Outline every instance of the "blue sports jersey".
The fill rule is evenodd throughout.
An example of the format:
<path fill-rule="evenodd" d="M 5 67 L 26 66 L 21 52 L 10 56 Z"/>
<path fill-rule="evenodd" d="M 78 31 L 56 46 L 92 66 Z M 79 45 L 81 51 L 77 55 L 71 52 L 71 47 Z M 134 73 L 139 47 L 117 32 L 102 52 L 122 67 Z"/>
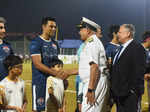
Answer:
<path fill-rule="evenodd" d="M 0 81 L 4 79 L 8 74 L 8 72 L 5 68 L 3 64 L 4 59 L 9 55 L 14 53 L 13 52 L 13 51 L 10 44 L 4 41 L 2 42 L 4 43 L 0 44 Z"/>
<path fill-rule="evenodd" d="M 38 112 L 43 111 L 45 110 L 46 100 L 45 98 L 46 94 L 46 83 L 47 77 L 50 75 L 48 75 L 45 73 L 44 73 L 37 69 L 36 68 L 32 62 L 32 95 L 33 93 L 32 100 L 32 108 L 33 110 L 37 110 Z M 43 38 L 39 36 L 32 40 L 32 41 L 30 45 L 30 52 L 31 56 L 38 54 L 42 55 L 41 56 L 41 62 L 45 65 L 49 67 L 50 65 L 50 61 L 54 58 L 58 58 L 58 54 L 59 50 L 57 42 L 51 39 L 51 41 L 49 41 L 42 39 Z"/>
<path fill-rule="evenodd" d="M 39 54 L 41 55 L 41 59 L 43 64 L 49 67 L 50 65 L 50 61 L 54 58 L 58 58 L 58 47 L 56 43 L 57 42 L 53 40 L 49 41 L 44 40 L 40 37 L 35 37 L 37 38 L 33 39 L 30 45 L 30 54 L 32 55 Z M 46 85 L 46 80 L 48 76 L 49 75 L 47 75 L 44 73 L 35 68 L 34 64 L 32 62 L 32 83 L 35 84 L 42 84 Z"/>
<path fill-rule="evenodd" d="M 111 43 L 110 41 L 106 46 L 105 49 L 106 47 L 106 56 L 107 58 L 111 58 L 113 60 L 116 53 L 117 53 L 119 46 L 119 45 Z"/>

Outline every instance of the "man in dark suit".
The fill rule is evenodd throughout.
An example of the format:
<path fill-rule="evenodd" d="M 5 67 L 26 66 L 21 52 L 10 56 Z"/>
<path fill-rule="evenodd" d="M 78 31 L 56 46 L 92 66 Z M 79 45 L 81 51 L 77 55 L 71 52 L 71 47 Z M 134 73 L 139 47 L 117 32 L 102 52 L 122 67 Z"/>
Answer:
<path fill-rule="evenodd" d="M 138 43 L 134 40 L 133 39 L 135 31 L 135 29 L 133 25 L 131 24 L 122 24 L 120 28 L 118 34 L 118 41 L 120 42 L 121 46 L 117 53 L 116 54 L 113 61 L 113 65 L 111 73 L 111 89 L 113 96 L 115 102 L 117 106 L 117 112 L 138 112 L 139 108 L 138 108 L 140 103 L 139 100 L 144 92 L 144 79 L 146 56 L 144 48 L 141 44 Z"/>

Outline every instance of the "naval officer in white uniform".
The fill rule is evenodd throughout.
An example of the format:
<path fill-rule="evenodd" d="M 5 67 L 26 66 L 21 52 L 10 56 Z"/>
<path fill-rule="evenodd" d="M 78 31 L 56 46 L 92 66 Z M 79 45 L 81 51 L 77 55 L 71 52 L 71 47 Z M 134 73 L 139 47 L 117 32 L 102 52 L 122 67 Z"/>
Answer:
<path fill-rule="evenodd" d="M 83 42 L 84 46 L 83 46 L 79 55 L 79 74 L 81 79 L 83 83 L 83 93 L 82 112 L 106 112 L 108 95 L 108 87 L 107 72 L 106 57 L 104 48 L 102 42 L 98 38 L 96 35 L 97 27 L 98 29 L 99 25 L 92 21 L 84 17 L 82 17 L 81 23 L 76 27 L 79 29 L 79 33 L 81 37 L 81 40 L 85 41 Z"/>

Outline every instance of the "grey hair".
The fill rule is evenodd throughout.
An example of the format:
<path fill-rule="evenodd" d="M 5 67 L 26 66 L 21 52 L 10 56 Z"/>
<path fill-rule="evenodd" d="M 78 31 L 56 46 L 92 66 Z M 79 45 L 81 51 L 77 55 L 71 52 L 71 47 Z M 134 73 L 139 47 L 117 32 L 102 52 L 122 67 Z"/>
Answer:
<path fill-rule="evenodd" d="M 4 23 L 5 25 L 6 21 L 4 17 L 0 17 L 0 23 Z"/>
<path fill-rule="evenodd" d="M 135 35 L 135 26 L 132 24 L 125 24 L 121 25 L 123 26 L 130 32 L 132 37 L 136 36 Z"/>

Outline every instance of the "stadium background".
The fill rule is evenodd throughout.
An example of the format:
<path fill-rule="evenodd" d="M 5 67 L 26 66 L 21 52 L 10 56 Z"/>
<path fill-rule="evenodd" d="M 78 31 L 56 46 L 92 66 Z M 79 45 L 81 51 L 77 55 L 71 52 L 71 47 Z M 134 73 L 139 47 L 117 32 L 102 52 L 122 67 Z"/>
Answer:
<path fill-rule="evenodd" d="M 136 40 L 141 41 L 141 35 L 146 29 L 150 29 L 150 1 L 148 0 L 62 0 L 64 1 L 56 0 L 0 0 L 0 15 L 6 18 L 8 22 L 7 25 L 7 32 L 8 32 L 6 40 L 10 42 L 13 48 L 18 55 L 29 55 L 29 51 L 28 47 L 32 38 L 34 38 L 40 31 L 41 20 L 43 16 L 52 16 L 57 18 L 58 27 L 57 34 L 58 40 L 75 39 L 79 40 L 79 36 L 74 26 L 79 23 L 81 17 L 84 16 L 88 18 L 93 20 L 102 26 L 103 32 L 103 36 L 102 40 L 104 44 L 109 41 L 107 34 L 109 25 L 114 24 L 133 23 L 136 27 Z M 67 102 L 67 112 L 73 112 L 75 108 L 75 77 L 69 77 L 69 87 L 66 92 Z M 31 91 L 31 61 L 27 61 L 29 62 L 24 63 L 24 70 L 22 76 L 26 82 L 27 94 L 29 102 L 28 107 L 28 111 L 26 112 L 31 112 L 31 96 L 32 98 Z M 147 111 L 148 104 L 147 95 L 147 91 L 145 88 L 145 93 L 143 97 L 142 104 L 143 112 Z M 76 54 L 76 48 L 68 48 L 61 53 L 67 55 Z M 73 64 L 65 64 L 65 68 L 73 68 L 77 66 L 75 61 Z M 113 107 L 113 112 L 115 110 Z"/>

